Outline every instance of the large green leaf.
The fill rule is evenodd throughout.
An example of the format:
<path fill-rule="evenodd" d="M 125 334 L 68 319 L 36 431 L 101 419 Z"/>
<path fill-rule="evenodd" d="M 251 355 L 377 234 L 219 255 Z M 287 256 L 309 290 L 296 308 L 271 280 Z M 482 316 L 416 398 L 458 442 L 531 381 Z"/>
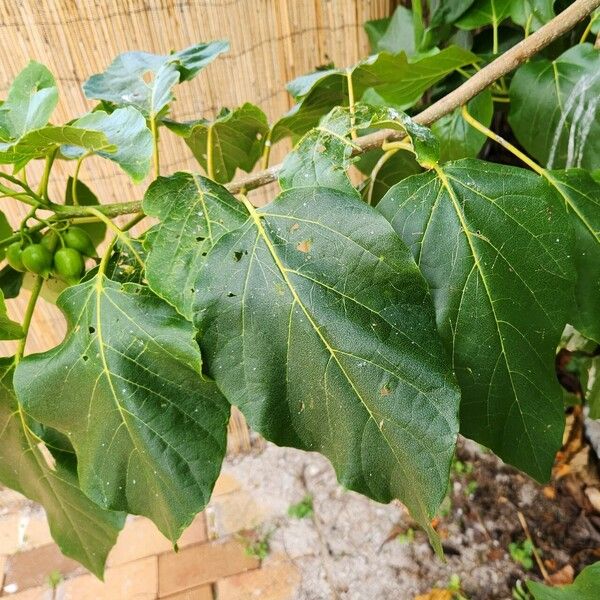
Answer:
<path fill-rule="evenodd" d="M 103 111 L 95 111 L 88 114 L 75 121 L 73 125 L 85 130 L 103 133 L 113 147 L 110 152 L 100 149 L 90 149 L 74 144 L 62 145 L 61 150 L 62 154 L 69 158 L 78 158 L 87 153 L 95 153 L 116 163 L 136 182 L 143 180 L 149 172 L 153 151 L 152 135 L 146 124 L 146 120 L 140 112 L 133 107 L 119 108 L 110 114 Z"/>
<path fill-rule="evenodd" d="M 600 184 L 593 179 L 588 172 L 581 169 L 571 169 L 564 171 L 551 171 L 550 176 L 550 183 L 555 186 L 564 201 L 571 218 L 575 233 L 575 248 L 574 259 L 578 277 L 576 287 L 576 303 L 573 305 L 569 320 L 574 327 L 586 336 L 600 343 Z"/>
<path fill-rule="evenodd" d="M 77 560 L 98 576 L 102 576 L 107 555 L 115 542 L 119 531 L 124 523 L 124 514 L 104 510 L 88 499 L 80 489 L 76 474 L 60 461 L 52 468 L 38 446 L 40 441 L 32 430 L 31 424 L 16 400 L 12 382 L 14 368 L 12 359 L 1 358 L 0 363 L 0 482 L 33 500 L 42 504 L 47 514 L 52 535 L 63 553 Z"/>
<path fill-rule="evenodd" d="M 6 141 L 19 139 L 28 132 L 45 126 L 58 101 L 58 91 L 54 77 L 44 65 L 31 60 L 26 68 L 22 70 L 12 83 L 6 100 L 0 107 L 0 140 Z"/>
<path fill-rule="evenodd" d="M 536 31 L 555 17 L 554 6 L 555 0 L 513 0 L 510 13 L 510 16 L 513 21 L 529 31 Z"/>
<path fill-rule="evenodd" d="M 18 366 L 15 373 L 15 387 L 19 400 L 35 419 L 67 435 L 77 454 L 81 490 L 102 507 L 144 515 L 153 520 L 166 537 L 174 541 L 208 501 L 225 452 L 228 405 L 214 384 L 201 378 L 201 360 L 192 325 L 146 288 L 135 284 L 118 284 L 99 274 L 88 281 L 67 289 L 56 303 L 68 319 L 68 332 L 64 342 L 46 353 L 27 356 Z"/>
<path fill-rule="evenodd" d="M 479 28 L 490 24 L 497 27 L 501 22 L 510 16 L 514 0 L 476 0 L 474 4 L 466 11 L 456 23 L 458 27 L 469 30 Z"/>
<path fill-rule="evenodd" d="M 3 291 L 0 289 L 0 340 L 12 340 L 21 339 L 24 335 L 24 333 L 20 323 L 13 321 L 8 315 Z"/>
<path fill-rule="evenodd" d="M 430 298 L 425 284 L 409 252 L 384 219 L 355 196 L 325 186 L 285 190 L 274 202 L 256 211 L 246 202 L 250 217 L 244 226 L 223 236 L 210 253 L 199 280 L 195 309 L 195 322 L 200 331 L 201 345 L 210 373 L 231 403 L 239 406 L 253 428 L 275 443 L 323 453 L 331 460 L 341 484 L 384 503 L 399 497 L 408 507 L 416 519 L 434 535 L 428 523 L 446 493 L 449 468 L 457 433 L 458 393 L 437 333 Z"/>
<path fill-rule="evenodd" d="M 210 138 L 213 162 L 214 180 L 220 183 L 227 183 L 233 179 L 238 168 L 250 172 L 260 157 L 269 131 L 269 127 L 266 116 L 260 108 L 250 103 L 246 103 L 233 111 L 223 110 L 214 121 L 201 120 L 188 123 L 176 123 L 164 121 L 168 127 L 183 137 L 197 160 L 207 173 L 208 142 Z"/>
<path fill-rule="evenodd" d="M 0 164 L 14 164 L 17 171 L 33 159 L 42 158 L 66 144 L 80 147 L 89 152 L 113 152 L 115 147 L 103 132 L 90 130 L 71 125 L 59 126 L 49 125 L 40 129 L 30 131 L 15 142 L 0 143 Z"/>
<path fill-rule="evenodd" d="M 413 23 L 413 15 L 411 10 L 403 6 L 398 6 L 395 10 L 391 18 L 374 21 L 368 21 L 364 26 L 371 44 L 371 48 L 373 53 L 384 51 L 394 54 L 403 51 L 410 55 L 416 51 L 415 34 Z"/>
<path fill-rule="evenodd" d="M 549 168 L 581 167 L 591 170 L 600 168 L 600 121 L 598 107 L 600 99 L 600 50 L 587 43 L 572 47 L 553 61 L 542 59 L 529 62 L 518 69 L 511 83 L 509 122 L 518 140 L 529 153 Z"/>
<path fill-rule="evenodd" d="M 407 178 L 391 189 L 378 207 L 411 249 L 432 293 L 436 312 L 438 329 L 448 348 L 462 392 L 461 409 L 461 432 L 493 449 L 501 458 L 543 481 L 549 476 L 555 453 L 561 444 L 564 421 L 561 390 L 554 373 L 554 354 L 573 302 L 574 253 L 571 226 L 559 198 L 543 179 L 526 170 L 469 159 L 443 165 L 439 170 Z"/>
<path fill-rule="evenodd" d="M 394 55 L 384 52 L 371 56 L 348 69 L 331 69 L 299 78 L 289 84 L 288 89 L 298 102 L 295 106 L 274 125 L 271 139 L 275 142 L 287 135 L 301 135 L 318 124 L 319 118 L 328 113 L 333 107 L 348 104 L 348 86 L 347 71 L 351 73 L 355 102 L 361 100 L 365 103 L 390 107 L 402 110 L 415 104 L 427 89 L 457 68 L 476 62 L 478 58 L 468 51 L 456 46 L 452 46 L 410 61 L 404 52 Z"/>
<path fill-rule="evenodd" d="M 143 211 L 161 221 L 147 234 L 146 241 L 149 253 L 146 263 L 146 276 L 153 291 L 176 308 L 181 314 L 190 319 L 195 284 L 205 256 L 223 234 L 243 224 L 246 219 L 246 213 L 235 198 L 223 187 L 199 175 L 188 173 L 177 173 L 169 177 L 160 177 L 149 186 L 143 201 Z"/>
<path fill-rule="evenodd" d="M 458 108 L 434 123 L 431 128 L 433 132 L 440 140 L 440 158 L 441 162 L 465 158 L 475 158 L 487 140 L 485 135 L 471 127 L 462 117 L 460 108 Z M 486 126 L 490 126 L 494 110 L 491 94 L 488 88 L 479 94 L 468 103 L 468 109 L 471 115 Z"/>
<path fill-rule="evenodd" d="M 0 241 L 7 239 L 12 236 L 13 230 L 4 213 L 0 211 Z M 3 260 L 5 258 L 7 246 L 0 246 L 0 260 Z"/>
<path fill-rule="evenodd" d="M 600 596 L 600 562 L 597 562 L 584 568 L 572 584 L 552 587 L 533 581 L 527 581 L 527 586 L 535 600 L 597 600 Z"/>
<path fill-rule="evenodd" d="M 128 52 L 119 55 L 104 72 L 90 77 L 83 86 L 86 97 L 112 103 L 118 107 L 131 106 L 137 109 L 150 119 L 154 119 L 173 100 L 172 87 L 177 83 L 187 81 L 195 77 L 200 70 L 211 62 L 220 54 L 228 50 L 229 46 L 226 41 L 216 41 L 208 43 L 201 43 L 168 55 L 158 55 L 145 52 Z"/>

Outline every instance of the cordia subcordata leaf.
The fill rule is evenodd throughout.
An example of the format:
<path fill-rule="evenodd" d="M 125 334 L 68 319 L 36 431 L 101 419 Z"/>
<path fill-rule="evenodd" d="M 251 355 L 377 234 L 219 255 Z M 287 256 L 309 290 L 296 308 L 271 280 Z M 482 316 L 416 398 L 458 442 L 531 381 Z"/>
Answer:
<path fill-rule="evenodd" d="M 515 0 L 478 0 L 464 13 L 456 23 L 459 28 L 470 30 L 492 24 L 496 26 L 509 17 Z"/>
<path fill-rule="evenodd" d="M 5 142 L 17 140 L 30 131 L 41 128 L 46 125 L 58 101 L 58 91 L 54 77 L 45 66 L 32 60 L 17 76 L 10 87 L 6 101 L 0 107 L 0 140 Z"/>
<path fill-rule="evenodd" d="M 90 77 L 83 86 L 86 97 L 111 103 L 119 107 L 132 106 L 153 120 L 173 99 L 172 88 L 175 84 L 192 79 L 203 68 L 211 62 L 220 54 L 228 50 L 229 45 L 225 40 L 206 43 L 200 43 L 183 50 L 167 55 L 160 55 L 144 52 L 127 52 L 119 55 L 104 72 Z"/>
<path fill-rule="evenodd" d="M 578 276 L 575 291 L 576 302 L 573 306 L 569 320 L 574 327 L 586 336 L 600 343 L 600 184 L 593 179 L 588 172 L 582 169 L 570 169 L 561 171 L 552 171 L 549 178 L 564 201 L 572 222 L 575 234 L 575 248 L 574 257 L 576 270 Z"/>
<path fill-rule="evenodd" d="M 14 321 L 8 317 L 4 294 L 0 288 L 0 340 L 13 340 L 20 339 L 24 336 L 24 332 L 20 323 Z"/>
<path fill-rule="evenodd" d="M 529 31 L 536 31 L 555 17 L 554 6 L 555 0 L 519 0 L 513 2 L 511 8 L 510 16 L 513 21 Z"/>
<path fill-rule="evenodd" d="M 429 87 L 456 69 L 478 61 L 478 57 L 470 52 L 457 46 L 451 46 L 440 51 L 409 59 L 405 53 L 391 54 L 384 52 L 368 57 L 348 69 L 331 69 L 300 77 L 288 85 L 288 90 L 298 103 L 273 126 L 271 137 L 273 143 L 288 135 L 301 135 L 317 125 L 320 118 L 336 106 L 348 104 L 348 86 L 347 71 L 351 72 L 355 101 L 402 110 L 413 105 Z"/>
<path fill-rule="evenodd" d="M 76 120 L 72 125 L 87 131 L 96 131 L 105 135 L 112 147 L 109 151 L 98 149 L 87 149 L 76 144 L 66 142 L 61 148 L 61 153 L 68 158 L 78 158 L 87 153 L 94 153 L 115 162 L 136 182 L 143 180 L 149 172 L 153 151 L 152 135 L 143 115 L 133 107 L 124 107 L 116 110 L 109 114 L 103 111 L 94 111 Z"/>
<path fill-rule="evenodd" d="M 600 594 L 600 562 L 597 562 L 584 568 L 571 584 L 566 585 L 550 586 L 541 583 L 528 580 L 527 585 L 529 591 L 533 596 L 534 600 L 597 600 Z"/>
<path fill-rule="evenodd" d="M 247 217 L 246 212 L 237 200 L 222 186 L 200 175 L 180 172 L 168 177 L 160 177 L 149 186 L 143 201 L 143 210 L 148 215 L 158 218 L 160 222 L 147 233 L 146 246 L 149 250 L 146 262 L 146 275 L 148 284 L 155 293 L 175 307 L 182 315 L 191 320 L 195 282 L 205 257 L 212 247 L 223 234 L 242 225 Z"/>
<path fill-rule="evenodd" d="M 431 291 L 436 312 L 438 329 L 450 353 L 461 390 L 461 432 L 490 448 L 503 459 L 540 480 L 548 479 L 555 454 L 561 444 L 564 425 L 562 393 L 554 372 L 555 350 L 574 301 L 573 233 L 561 200 L 544 179 L 526 170 L 469 159 L 445 164 L 437 170 L 407 178 L 392 188 L 377 207 L 411 249 Z"/>
<path fill-rule="evenodd" d="M 18 141 L 5 143 L 0 142 L 0 164 L 14 164 L 17 171 L 30 161 L 37 158 L 42 158 L 66 144 L 80 147 L 89 152 L 114 152 L 116 148 L 103 132 L 90 130 L 70 125 L 58 126 L 49 125 L 45 127 L 27 132 Z"/>
<path fill-rule="evenodd" d="M 331 460 L 341 484 L 384 503 L 399 497 L 440 548 L 429 522 L 446 493 L 449 470 L 457 434 L 458 392 L 435 325 L 431 301 L 425 284 L 408 250 L 383 217 L 352 194 L 325 187 L 289 188 L 269 205 L 257 210 L 245 202 L 250 215 L 245 225 L 221 237 L 210 253 L 199 278 L 194 312 L 207 368 L 229 401 L 239 407 L 255 430 L 277 444 L 320 452 Z"/>
<path fill-rule="evenodd" d="M 395 10 L 391 18 L 369 21 L 364 24 L 365 30 L 369 38 L 372 53 L 384 51 L 394 54 L 404 51 L 409 55 L 413 54 L 416 50 L 415 36 L 412 10 L 403 6 L 398 6 Z"/>
<path fill-rule="evenodd" d="M 16 399 L 12 381 L 14 368 L 12 359 L 2 358 L 0 362 L 0 482 L 41 504 L 46 511 L 52 535 L 63 553 L 77 560 L 101 578 L 106 558 L 124 524 L 125 514 L 105 510 L 90 500 L 80 489 L 76 474 L 61 462 L 51 466 L 39 448 L 40 438 L 33 432 L 33 425 L 23 411 Z"/>
<path fill-rule="evenodd" d="M 600 51 L 588 42 L 570 48 L 553 61 L 543 59 L 533 60 L 521 66 L 513 78 L 510 88 L 510 103 L 509 122 L 518 140 L 531 155 L 549 169 L 577 167 L 593 170 L 600 168 L 600 68 Z"/>
<path fill-rule="evenodd" d="M 233 111 L 224 111 L 213 121 L 202 120 L 186 123 L 175 123 L 164 120 L 165 125 L 177 134 L 181 135 L 202 167 L 207 172 L 208 143 L 210 142 L 213 162 L 214 180 L 220 183 L 227 183 L 233 179 L 238 168 L 250 172 L 261 156 L 269 130 L 269 125 L 265 114 L 260 108 L 250 103 L 246 103 Z"/>
<path fill-rule="evenodd" d="M 104 508 L 144 515 L 151 519 L 165 536 L 174 541 L 208 501 L 225 452 L 229 406 L 215 385 L 201 377 L 201 360 L 192 325 L 146 288 L 135 284 L 118 284 L 97 273 L 91 280 L 66 289 L 56 303 L 68 319 L 68 332 L 63 343 L 48 352 L 28 356 L 19 363 L 14 378 L 18 399 L 33 418 L 67 436 L 76 452 L 81 489 L 95 502 Z"/>

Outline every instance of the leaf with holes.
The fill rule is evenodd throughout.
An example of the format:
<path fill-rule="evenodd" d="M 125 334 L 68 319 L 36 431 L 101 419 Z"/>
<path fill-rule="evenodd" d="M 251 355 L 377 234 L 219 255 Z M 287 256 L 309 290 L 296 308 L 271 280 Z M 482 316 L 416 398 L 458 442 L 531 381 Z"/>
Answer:
<path fill-rule="evenodd" d="M 210 169 L 213 173 L 213 179 L 220 183 L 227 183 L 233 179 L 238 168 L 250 172 L 261 156 L 269 131 L 269 127 L 266 116 L 261 109 L 249 102 L 232 111 L 223 110 L 214 121 L 201 120 L 187 123 L 164 122 L 168 127 L 183 138 L 204 170 L 209 174 L 209 147 L 212 158 Z"/>
<path fill-rule="evenodd" d="M 461 432 L 489 447 L 502 458 L 540 480 L 548 479 L 555 454 L 561 444 L 564 422 L 561 390 L 554 373 L 554 354 L 573 302 L 574 269 L 572 229 L 559 198 L 543 179 L 526 170 L 466 158 L 430 172 L 408 178 L 393 187 L 377 207 L 412 250 L 431 291 L 436 311 L 438 329 L 450 353 L 461 390 Z"/>
<path fill-rule="evenodd" d="M 146 266 L 146 276 L 153 291 L 176 308 L 182 315 L 191 320 L 194 287 L 205 256 L 222 235 L 244 224 L 247 215 L 239 203 L 225 188 L 199 175 L 188 173 L 177 173 L 169 177 L 160 177 L 149 186 L 143 201 L 143 209 L 146 214 L 160 219 L 160 223 L 147 234 L 146 246 L 149 250 Z"/>
<path fill-rule="evenodd" d="M 15 371 L 15 388 L 20 402 L 33 418 L 67 435 L 77 454 L 81 489 L 95 502 L 104 508 L 144 515 L 153 520 L 164 535 L 175 542 L 183 530 L 208 501 L 225 452 L 229 406 L 214 384 L 201 378 L 201 360 L 192 325 L 146 288 L 135 284 L 118 284 L 99 274 L 90 280 L 69 288 L 60 296 L 57 304 L 68 319 L 68 333 L 63 343 L 48 352 L 26 356 Z"/>
<path fill-rule="evenodd" d="M 104 72 L 90 77 L 82 87 L 87 98 L 101 100 L 119 107 L 131 106 L 137 109 L 150 119 L 154 119 L 166 108 L 173 98 L 172 87 L 178 83 L 190 80 L 196 76 L 199 71 L 228 49 L 229 45 L 225 40 L 206 43 L 200 43 L 183 50 L 167 55 L 159 55 L 146 52 L 127 52 L 119 55 Z"/>
<path fill-rule="evenodd" d="M 80 489 L 76 474 L 59 461 L 52 467 L 40 449 L 40 440 L 33 431 L 34 427 L 17 402 L 12 382 L 14 369 L 12 359 L 2 358 L 0 362 L 0 482 L 44 506 L 52 535 L 63 553 L 77 560 L 100 578 L 102 574 L 107 555 L 116 541 L 117 536 L 124 523 L 125 514 L 104 510 L 86 497 Z"/>
<path fill-rule="evenodd" d="M 518 69 L 511 83 L 509 122 L 518 140 L 529 153 L 549 168 L 581 167 L 591 170 L 600 168 L 600 51 L 591 44 L 585 43 L 572 47 L 553 61 L 543 59 L 530 61 Z"/>
<path fill-rule="evenodd" d="M 456 441 L 458 394 L 442 345 L 436 332 L 431 301 L 423 280 L 408 250 L 382 216 L 352 195 L 330 188 L 289 188 L 267 207 L 256 210 L 246 203 L 250 218 L 244 226 L 223 236 L 213 248 L 202 271 L 194 309 L 202 349 L 211 375 L 232 404 L 239 406 L 253 428 L 277 444 L 320 452 L 331 460 L 341 484 L 384 503 L 399 497 L 440 548 L 429 522 L 446 493 L 449 468 Z"/>

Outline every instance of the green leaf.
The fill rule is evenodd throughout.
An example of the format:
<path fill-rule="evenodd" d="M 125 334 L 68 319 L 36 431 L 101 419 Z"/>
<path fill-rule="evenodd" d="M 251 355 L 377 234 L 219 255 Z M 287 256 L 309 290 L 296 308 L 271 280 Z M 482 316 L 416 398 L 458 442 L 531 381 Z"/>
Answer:
<path fill-rule="evenodd" d="M 545 59 L 532 61 L 520 67 L 513 78 L 510 89 L 510 102 L 509 122 L 518 140 L 529 153 L 549 168 L 581 167 L 591 170 L 600 168 L 600 123 L 598 108 L 600 93 L 600 51 L 591 44 L 585 43 L 572 47 L 552 62 Z"/>
<path fill-rule="evenodd" d="M 152 135 L 146 124 L 146 120 L 139 111 L 131 107 L 127 107 L 116 110 L 109 114 L 103 111 L 97 111 L 89 113 L 74 122 L 74 126 L 104 134 L 113 147 L 109 152 L 100 149 L 85 149 L 76 144 L 70 144 L 61 148 L 62 154 L 69 158 L 78 158 L 87 153 L 95 153 L 116 163 L 136 182 L 142 181 L 147 175 L 150 169 L 153 150 Z"/>
<path fill-rule="evenodd" d="M 14 321 L 8 317 L 3 291 L 0 289 L 0 340 L 15 340 L 20 339 L 24 336 L 24 332 L 20 323 Z"/>
<path fill-rule="evenodd" d="M 5 265 L 0 271 L 0 288 L 3 294 L 6 299 L 18 297 L 21 288 L 24 276 L 24 273 L 16 271 L 8 265 Z"/>
<path fill-rule="evenodd" d="M 569 321 L 578 331 L 600 343 L 600 184 L 592 179 L 588 172 L 581 169 L 572 169 L 564 171 L 551 171 L 549 183 L 553 184 L 563 199 L 575 231 L 575 249 L 574 258 L 576 271 L 578 276 L 575 291 L 575 302 L 572 308 Z"/>
<path fill-rule="evenodd" d="M 92 190 L 84 183 L 78 179 L 75 184 L 78 204 L 82 206 L 98 206 L 99 200 Z M 95 246 L 104 240 L 106 233 L 106 225 L 101 221 L 96 223 L 84 223 L 76 225 L 80 228 L 85 230 L 90 236 Z M 66 184 L 65 195 L 65 204 L 69 206 L 74 206 L 73 193 L 73 178 L 69 176 Z"/>
<path fill-rule="evenodd" d="M 68 332 L 63 343 L 48 352 L 27 356 L 16 368 L 15 386 L 19 400 L 33 418 L 67 435 L 77 454 L 80 487 L 93 501 L 105 508 L 140 514 L 152 519 L 164 535 L 174 541 L 208 501 L 225 452 L 228 405 L 214 384 L 200 378 L 201 360 L 192 325 L 146 288 L 135 284 L 120 285 L 99 274 L 90 280 L 66 289 L 56 303 L 68 319 Z"/>
<path fill-rule="evenodd" d="M 440 119 L 432 125 L 431 129 L 440 141 L 440 162 L 465 158 L 475 158 L 487 140 L 486 136 L 467 124 L 460 113 L 462 109 L 458 108 Z M 490 90 L 485 90 L 468 102 L 468 110 L 471 115 L 486 126 L 490 126 L 494 109 Z"/>
<path fill-rule="evenodd" d="M 352 151 L 353 145 L 348 137 L 352 127 L 352 121 L 349 108 L 337 107 L 322 119 L 319 126 L 305 134 L 293 151 L 286 156 L 278 175 L 280 185 L 283 190 L 294 188 L 313 188 L 317 186 L 339 190 L 351 195 L 358 195 L 346 172 Z"/>
<path fill-rule="evenodd" d="M 529 31 L 536 31 L 555 17 L 554 6 L 555 0 L 514 0 L 511 7 L 510 17 L 513 21 Z"/>
<path fill-rule="evenodd" d="M 137 109 L 150 119 L 154 119 L 173 99 L 172 88 L 175 84 L 190 80 L 203 68 L 211 62 L 220 54 L 228 50 L 229 44 L 225 41 L 216 41 L 208 43 L 201 43 L 169 55 L 158 55 L 145 52 L 128 52 L 119 55 L 104 72 L 90 77 L 82 87 L 87 98 L 100 100 L 111 103 L 119 107 L 131 106 Z"/>
<path fill-rule="evenodd" d="M 191 320 L 191 311 L 195 284 L 206 255 L 223 234 L 242 225 L 246 219 L 246 213 L 235 198 L 223 187 L 202 176 L 188 173 L 177 173 L 169 177 L 160 177 L 150 185 L 143 199 L 143 209 L 146 214 L 160 219 L 159 224 L 148 233 L 146 243 L 149 253 L 146 263 L 146 275 L 149 285 L 155 293 L 175 307 L 182 315 Z"/>
<path fill-rule="evenodd" d="M 0 241 L 4 240 L 12 236 L 13 232 L 12 227 L 9 223 L 4 213 L 0 210 Z M 3 260 L 5 258 L 7 246 L 0 246 L 0 260 Z"/>
<path fill-rule="evenodd" d="M 119 531 L 124 523 L 125 514 L 104 510 L 88 499 L 80 490 L 76 474 L 60 462 L 51 467 L 39 447 L 39 440 L 32 431 L 30 422 L 16 400 L 12 382 L 14 368 L 12 359 L 1 358 L 0 366 L 0 481 L 7 486 L 42 504 L 46 512 L 52 535 L 63 553 L 80 562 L 97 576 L 102 577 L 107 554 L 115 543 Z"/>
<path fill-rule="evenodd" d="M 80 147 L 90 152 L 113 152 L 115 148 L 104 133 L 81 128 L 73 125 L 57 126 L 48 126 L 25 133 L 17 142 L 0 143 L 0 164 L 15 164 L 17 171 L 30 161 L 37 158 L 42 158 L 66 144 Z"/>
<path fill-rule="evenodd" d="M 394 55 L 384 52 L 369 57 L 350 68 L 352 78 L 355 101 L 403 110 L 415 104 L 427 89 L 457 68 L 479 61 L 476 55 L 456 46 L 452 46 L 410 61 L 404 52 Z M 274 143 L 287 135 L 301 135 L 318 124 L 319 118 L 326 114 L 334 107 L 348 104 L 347 77 L 347 69 L 331 69 L 299 78 L 288 85 L 288 90 L 299 102 L 273 126 L 271 138 Z"/>
<path fill-rule="evenodd" d="M 398 6 L 390 19 L 366 22 L 365 27 L 371 43 L 372 53 L 384 51 L 394 54 L 404 51 L 409 55 L 414 54 L 416 50 L 415 35 L 413 23 L 413 15 L 411 10 L 403 6 Z"/>
<path fill-rule="evenodd" d="M 384 219 L 355 196 L 330 188 L 312 187 L 285 190 L 273 203 L 257 210 L 245 202 L 250 214 L 246 225 L 223 236 L 210 253 L 200 277 L 195 306 L 195 322 L 201 333 L 200 342 L 210 372 L 231 403 L 239 406 L 253 428 L 274 443 L 322 453 L 331 460 L 341 484 L 384 503 L 399 497 L 440 548 L 429 522 L 446 493 L 450 464 L 456 439 L 458 394 L 436 330 L 430 298 L 423 280 L 409 252 Z"/>
<path fill-rule="evenodd" d="M 529 580 L 526 582 L 530 593 L 532 594 L 535 600 L 596 600 L 600 595 L 600 562 L 597 562 L 584 568 L 572 584 L 552 587 L 536 582 Z"/>
<path fill-rule="evenodd" d="M 430 20 L 430 28 L 435 28 L 444 25 L 449 25 L 454 23 L 474 4 L 475 0 L 439 0 Z"/>
<path fill-rule="evenodd" d="M 30 131 L 41 128 L 47 123 L 58 101 L 58 91 L 54 77 L 44 65 L 31 61 L 25 69 L 20 72 L 13 82 L 9 90 L 7 99 L 0 107 L 0 141 L 17 140 Z"/>
<path fill-rule="evenodd" d="M 510 16 L 514 0 L 477 0 L 455 24 L 460 28 L 470 30 L 479 28 L 490 24 L 497 27 L 499 24 Z"/>
<path fill-rule="evenodd" d="M 414 155 L 410 152 L 401 150 L 392 155 L 383 165 L 376 174 L 370 199 L 370 204 L 375 206 L 393 185 L 405 178 L 423 171 L 415 159 Z M 380 150 L 375 150 L 363 154 L 357 162 L 356 167 L 364 174 L 369 175 L 369 179 L 373 177 L 372 172 L 378 161 L 384 153 Z M 362 190 L 362 197 L 368 202 L 369 187 L 367 182 Z"/>
<path fill-rule="evenodd" d="M 165 121 L 165 125 L 183 137 L 197 160 L 206 172 L 208 167 L 207 162 L 209 131 L 210 135 L 212 151 L 214 175 L 214 180 L 220 183 L 227 183 L 233 179 L 238 168 L 250 172 L 261 156 L 269 131 L 269 127 L 266 116 L 262 110 L 253 104 L 246 103 L 233 111 L 224 110 L 214 121 L 201 120 L 182 124 Z"/>
<path fill-rule="evenodd" d="M 377 207 L 411 248 L 431 291 L 436 311 L 438 329 L 450 353 L 461 390 L 461 432 L 489 447 L 503 459 L 542 481 L 549 477 L 555 454 L 561 444 L 564 421 L 561 389 L 554 374 L 554 354 L 573 302 L 574 252 L 570 223 L 558 197 L 542 178 L 526 170 L 469 159 L 448 163 L 438 170 L 407 178 L 392 188 Z"/>

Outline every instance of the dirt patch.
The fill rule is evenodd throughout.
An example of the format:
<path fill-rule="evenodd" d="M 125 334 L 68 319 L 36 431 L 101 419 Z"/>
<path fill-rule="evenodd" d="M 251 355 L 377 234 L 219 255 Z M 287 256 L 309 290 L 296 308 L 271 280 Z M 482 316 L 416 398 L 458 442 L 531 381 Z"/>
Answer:
<path fill-rule="evenodd" d="M 471 599 L 510 599 L 515 582 L 527 579 L 542 580 L 539 569 L 530 555 L 531 566 L 527 567 L 526 535 L 517 515 L 520 511 L 550 576 L 570 564 L 576 574 L 586 565 L 600 559 L 600 517 L 582 508 L 572 496 L 565 477 L 549 486 L 539 485 L 471 443 L 462 441 L 459 445 L 449 496 L 443 506 L 437 527 L 443 539 L 447 559 L 445 563 L 434 556 L 424 533 L 418 530 L 400 504 L 381 505 L 340 487 L 329 463 L 319 455 L 267 445 L 259 452 L 229 460 L 225 467 L 268 516 L 256 529 L 256 535 L 268 537 L 269 553 L 263 563 L 284 559 L 292 561 L 301 575 L 294 597 L 298 600 L 342 599 L 347 600 L 382 599 L 410 599 L 435 587 L 445 587 L 458 576 L 463 595 Z M 312 496 L 313 514 L 301 519 L 288 516 L 288 508 L 308 496 Z M 519 563 L 515 555 L 521 558 L 526 564 Z M 509 550 L 513 543 L 513 557 Z"/>

